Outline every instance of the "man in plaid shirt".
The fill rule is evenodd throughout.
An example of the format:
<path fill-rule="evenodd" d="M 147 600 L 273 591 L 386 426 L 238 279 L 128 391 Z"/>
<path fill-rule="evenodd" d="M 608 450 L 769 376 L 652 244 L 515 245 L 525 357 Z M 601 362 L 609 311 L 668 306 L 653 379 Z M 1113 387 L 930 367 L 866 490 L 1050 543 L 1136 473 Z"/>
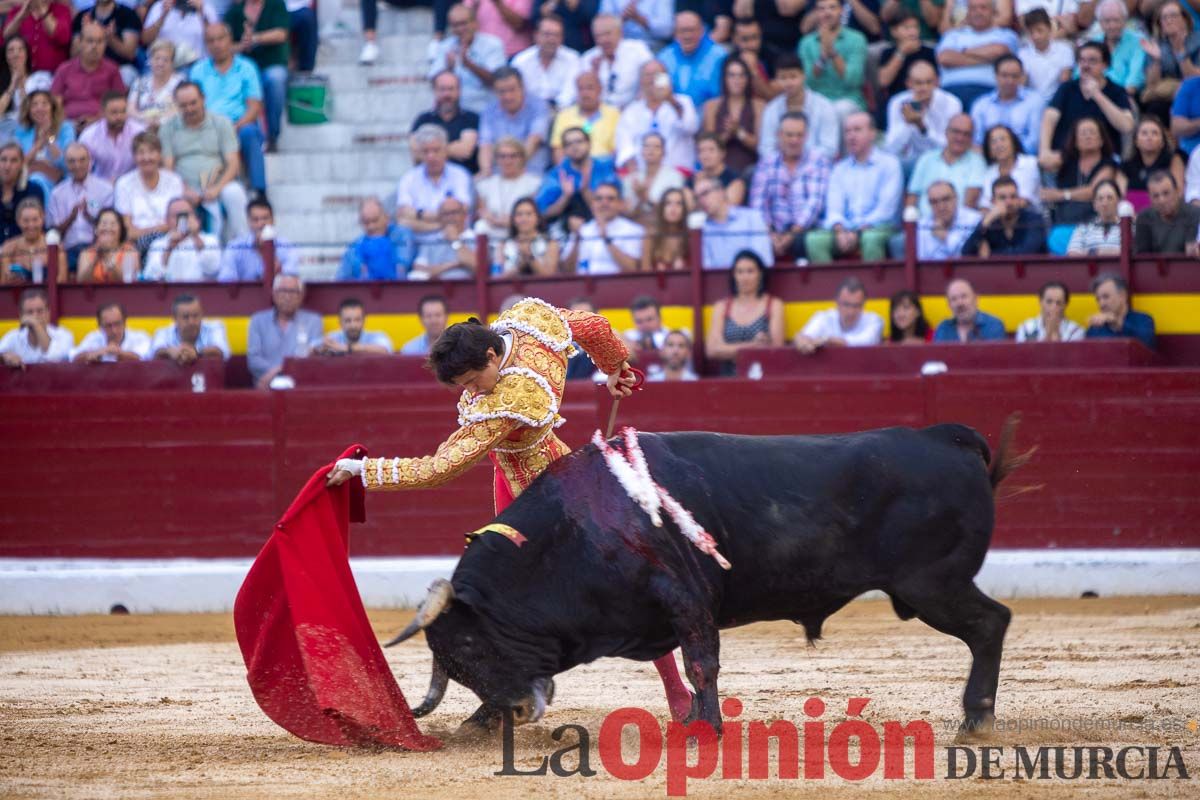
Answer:
<path fill-rule="evenodd" d="M 776 258 L 790 261 L 806 257 L 803 234 L 818 222 L 823 212 L 831 168 L 829 160 L 818 150 L 805 148 L 808 121 L 802 112 L 794 111 L 783 115 L 778 132 L 779 146 L 777 156 L 761 162 L 755 172 L 748 205 L 761 212 L 771 231 L 771 238 Z"/>

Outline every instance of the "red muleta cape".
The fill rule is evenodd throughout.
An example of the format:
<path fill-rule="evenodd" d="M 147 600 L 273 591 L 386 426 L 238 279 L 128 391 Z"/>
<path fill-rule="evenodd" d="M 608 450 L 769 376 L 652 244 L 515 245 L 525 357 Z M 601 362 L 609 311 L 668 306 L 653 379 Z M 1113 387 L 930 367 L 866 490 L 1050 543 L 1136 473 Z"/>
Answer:
<path fill-rule="evenodd" d="M 438 740 L 421 733 L 370 626 L 348 562 L 348 523 L 365 521 L 364 487 L 355 479 L 328 490 L 324 483 L 332 463 L 315 472 L 283 515 L 249 571 L 234 604 L 235 631 L 247 669 L 247 679 L 255 699 L 269 718 L 301 739 L 325 744 L 387 747 L 425 752 L 442 746 Z M 348 447 L 341 458 L 362 458 L 367 454 L 363 446 Z"/>

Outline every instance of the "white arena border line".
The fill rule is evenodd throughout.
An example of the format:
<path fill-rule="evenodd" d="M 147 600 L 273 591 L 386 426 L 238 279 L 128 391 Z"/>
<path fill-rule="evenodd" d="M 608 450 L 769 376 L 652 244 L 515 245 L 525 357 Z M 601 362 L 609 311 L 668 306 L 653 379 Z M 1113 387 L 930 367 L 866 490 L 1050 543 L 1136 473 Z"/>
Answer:
<path fill-rule="evenodd" d="M 229 612 L 252 559 L 36 559 L 0 558 L 0 614 L 106 614 L 118 603 L 132 613 L 173 612 Z M 1086 591 L 1103 596 L 1200 594 L 1200 548 L 1192 549 L 1030 549 L 992 550 L 976 580 L 985 593 L 997 598 L 1078 597 Z M 367 607 L 417 607 L 433 578 L 449 578 L 458 560 L 454 557 L 363 558 L 351 558 L 351 566 L 364 602 Z"/>

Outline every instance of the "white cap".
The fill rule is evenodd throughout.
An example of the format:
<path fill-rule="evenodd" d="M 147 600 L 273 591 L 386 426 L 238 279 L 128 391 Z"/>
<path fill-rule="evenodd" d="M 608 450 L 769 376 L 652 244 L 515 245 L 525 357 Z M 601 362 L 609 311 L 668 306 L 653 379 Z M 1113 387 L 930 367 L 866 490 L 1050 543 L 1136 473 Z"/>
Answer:
<path fill-rule="evenodd" d="M 46 240 L 47 246 L 59 246 L 61 243 L 61 237 L 59 233 L 56 229 L 52 228 L 46 233 Z"/>
<path fill-rule="evenodd" d="M 1117 213 L 1120 218 L 1133 218 L 1136 212 L 1132 203 L 1126 200 L 1122 200 L 1118 205 Z"/>
<path fill-rule="evenodd" d="M 276 237 L 276 230 L 274 226 L 270 224 L 263 226 L 260 238 L 264 241 L 273 241 Z"/>
<path fill-rule="evenodd" d="M 920 218 L 920 213 L 918 207 L 914 205 L 915 206 L 906 206 L 903 211 L 902 218 L 904 223 L 917 223 Z"/>

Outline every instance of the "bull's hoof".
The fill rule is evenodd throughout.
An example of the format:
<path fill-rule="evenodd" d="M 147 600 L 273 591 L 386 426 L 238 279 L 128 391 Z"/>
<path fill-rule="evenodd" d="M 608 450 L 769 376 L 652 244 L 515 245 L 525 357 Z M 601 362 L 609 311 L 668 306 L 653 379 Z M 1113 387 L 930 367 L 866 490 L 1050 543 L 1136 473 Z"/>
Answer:
<path fill-rule="evenodd" d="M 453 735 L 453 739 L 460 742 L 475 742 L 489 739 L 495 732 L 497 728 L 489 727 L 486 723 L 472 719 L 467 719 L 457 728 Z"/>
<path fill-rule="evenodd" d="M 990 712 L 978 712 L 980 713 L 969 714 L 960 725 L 955 739 L 955 743 L 970 743 L 990 741 L 994 735 L 995 716 Z"/>
<path fill-rule="evenodd" d="M 699 712 L 696 701 L 696 697 L 694 693 L 688 692 L 686 696 L 682 695 L 677 695 L 669 698 L 669 704 L 673 720 L 680 723 L 686 724 L 696 718 Z"/>

